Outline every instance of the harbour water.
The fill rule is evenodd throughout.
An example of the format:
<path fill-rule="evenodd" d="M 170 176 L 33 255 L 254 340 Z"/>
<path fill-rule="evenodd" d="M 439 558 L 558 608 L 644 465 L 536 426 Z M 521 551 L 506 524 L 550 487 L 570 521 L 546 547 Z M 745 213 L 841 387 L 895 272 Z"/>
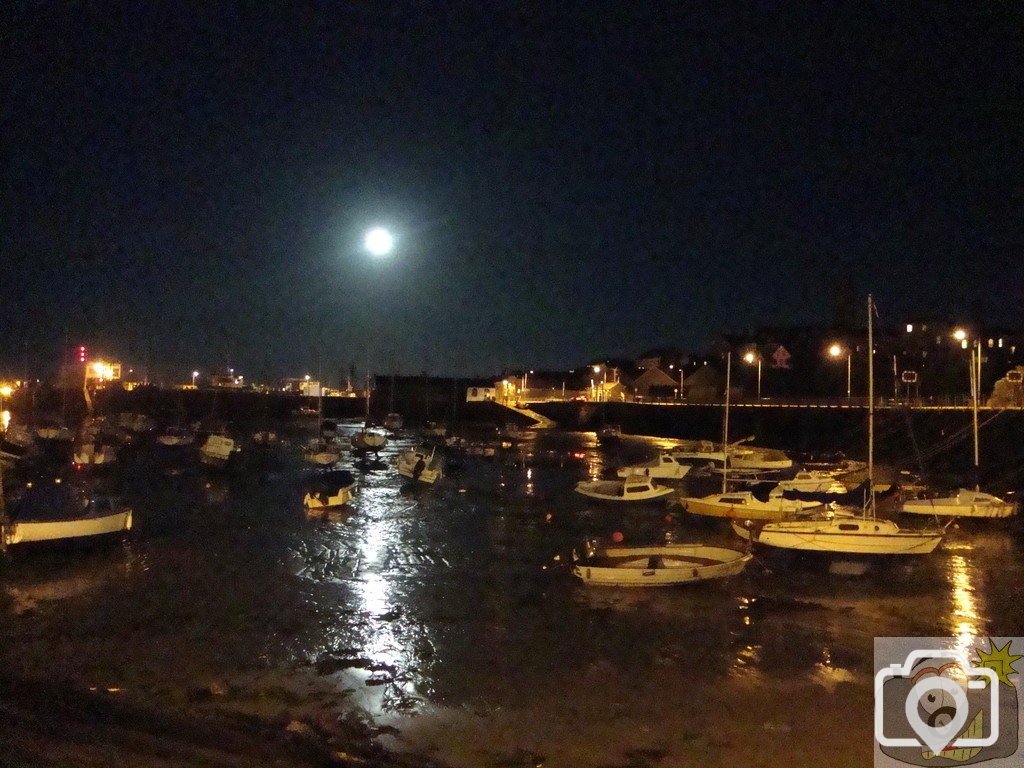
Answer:
<path fill-rule="evenodd" d="M 360 489 L 349 513 L 329 521 L 306 520 L 300 499 L 311 472 L 292 459 L 224 474 L 166 460 L 155 446 L 132 450 L 119 471 L 126 499 L 135 510 L 135 528 L 125 540 L 104 546 L 12 553 L 2 567 L 0 663 L 7 679 L 70 683 L 193 715 L 234 710 L 283 723 L 341 717 L 359 719 L 391 750 L 453 766 L 867 765 L 871 758 L 872 640 L 874 636 L 1024 635 L 1024 545 L 1019 522 L 974 521 L 952 531 L 934 555 L 884 564 L 859 577 L 832 575 L 822 559 L 761 555 L 736 579 L 661 590 L 602 589 L 580 585 L 567 571 L 567 555 L 583 539 L 622 531 L 627 541 L 738 542 L 722 521 L 692 519 L 661 503 L 620 508 L 591 502 L 571 492 L 575 482 L 654 450 L 656 439 L 610 450 L 598 445 L 593 434 L 551 430 L 489 460 L 468 460 L 436 487 L 410 487 L 390 465 L 396 450 L 412 443 L 412 432 L 391 441 L 382 467 L 358 474 Z M 700 492 L 698 479 L 680 487 Z"/>

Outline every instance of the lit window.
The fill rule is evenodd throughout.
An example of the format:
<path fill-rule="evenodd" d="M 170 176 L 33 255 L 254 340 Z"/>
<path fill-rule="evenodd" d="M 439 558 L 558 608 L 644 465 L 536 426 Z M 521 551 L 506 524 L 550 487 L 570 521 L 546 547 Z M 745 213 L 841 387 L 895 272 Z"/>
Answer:
<path fill-rule="evenodd" d="M 990 349 L 994 347 L 994 339 L 989 337 L 988 342 L 988 346 Z"/>
<path fill-rule="evenodd" d="M 963 349 L 967 349 L 968 347 L 968 339 L 964 339 L 960 342 L 962 350 Z"/>
<path fill-rule="evenodd" d="M 998 340 L 998 345 L 997 343 L 998 348 L 1003 348 L 1003 338 L 1000 337 Z"/>
<path fill-rule="evenodd" d="M 906 332 L 908 333 L 912 333 L 913 331 L 913 324 L 908 323 L 906 326 Z"/>

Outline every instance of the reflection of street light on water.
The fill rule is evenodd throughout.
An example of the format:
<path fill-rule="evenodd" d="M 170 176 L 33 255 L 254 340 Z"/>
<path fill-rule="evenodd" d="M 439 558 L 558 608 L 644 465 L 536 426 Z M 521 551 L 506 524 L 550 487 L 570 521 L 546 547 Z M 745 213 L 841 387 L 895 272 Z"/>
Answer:
<path fill-rule="evenodd" d="M 852 370 L 851 363 L 851 351 L 844 349 L 839 343 L 833 343 L 828 349 L 828 355 L 834 360 L 840 359 L 845 353 L 847 364 L 847 399 L 851 399 Z"/>
<path fill-rule="evenodd" d="M 757 400 L 761 400 L 761 387 L 762 359 L 760 355 L 753 351 L 749 351 L 744 354 L 743 359 L 747 364 L 754 364 L 756 361 L 757 369 Z"/>

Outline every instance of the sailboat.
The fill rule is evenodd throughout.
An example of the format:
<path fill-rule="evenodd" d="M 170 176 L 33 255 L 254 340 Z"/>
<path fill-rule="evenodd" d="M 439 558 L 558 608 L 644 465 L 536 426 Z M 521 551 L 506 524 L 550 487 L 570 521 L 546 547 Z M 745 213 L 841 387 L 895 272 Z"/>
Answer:
<path fill-rule="evenodd" d="M 359 452 L 378 452 L 387 445 L 387 435 L 369 430 L 370 414 L 370 385 L 369 376 L 367 376 L 365 399 L 365 416 L 363 429 L 353 434 L 350 439 L 353 450 Z"/>
<path fill-rule="evenodd" d="M 897 555 L 929 554 L 942 542 L 945 531 L 940 529 L 903 530 L 892 520 L 878 519 L 875 514 L 874 457 L 873 317 L 874 311 L 873 298 L 868 295 L 868 487 L 870 491 L 865 505 L 858 518 L 855 509 L 838 507 L 808 519 L 790 520 L 768 523 L 759 528 L 733 523 L 733 529 L 740 536 L 761 545 L 784 549 L 844 554 Z"/>
<path fill-rule="evenodd" d="M 900 509 L 903 513 L 951 517 L 994 518 L 1005 518 L 1017 514 L 1018 505 L 981 490 L 977 483 L 973 489 L 959 488 L 949 496 L 938 498 L 917 498 L 905 500 Z M 970 364 L 973 440 L 973 476 L 977 482 L 979 475 L 979 436 L 978 413 L 980 387 L 981 345 L 976 343 L 971 352 Z"/>
<path fill-rule="evenodd" d="M 443 477 L 443 462 L 441 457 L 436 455 L 436 446 L 427 447 L 423 446 L 418 448 L 411 448 L 400 453 L 395 461 L 398 471 L 401 476 L 429 484 L 433 484 Z"/>
<path fill-rule="evenodd" d="M 308 445 L 305 454 L 305 460 L 319 467 L 332 467 L 341 459 L 341 448 L 336 439 L 327 437 L 324 430 L 323 409 L 323 388 L 322 379 L 320 379 L 318 393 L 317 418 L 318 416 L 317 438 Z"/>

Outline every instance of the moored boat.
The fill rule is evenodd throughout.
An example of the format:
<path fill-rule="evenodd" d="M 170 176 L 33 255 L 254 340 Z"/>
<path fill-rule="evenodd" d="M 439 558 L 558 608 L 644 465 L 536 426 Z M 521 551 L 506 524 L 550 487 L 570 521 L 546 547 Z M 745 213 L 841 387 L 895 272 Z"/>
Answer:
<path fill-rule="evenodd" d="M 651 477 L 641 476 L 629 476 L 623 480 L 612 480 L 580 481 L 575 488 L 576 492 L 587 497 L 605 501 L 624 502 L 640 502 L 657 500 L 666 498 L 674 493 L 674 489 L 652 483 Z"/>
<path fill-rule="evenodd" d="M 874 555 L 917 555 L 931 553 L 942 541 L 943 532 L 939 530 L 903 530 L 892 520 L 854 516 L 851 510 L 849 516 L 829 515 L 808 519 L 771 522 L 759 527 L 748 528 L 734 521 L 733 528 L 738 535 L 757 544 L 771 547 L 813 552 Z"/>
<path fill-rule="evenodd" d="M 237 445 L 235 440 L 225 435 L 217 434 L 210 434 L 200 449 L 200 459 L 202 463 L 211 466 L 225 466 L 235 456 L 241 452 L 241 448 Z"/>
<path fill-rule="evenodd" d="M 353 475 L 348 470 L 321 474 L 307 491 L 303 500 L 303 506 L 308 517 L 315 517 L 346 506 L 354 499 L 356 488 L 356 483 Z"/>
<path fill-rule="evenodd" d="M 109 497 L 90 497 L 73 490 L 65 491 L 61 486 L 44 489 L 30 489 L 14 508 L 2 532 L 4 544 L 11 545 L 85 538 L 128 531 L 132 526 L 132 510 Z"/>
<path fill-rule="evenodd" d="M 959 488 L 955 495 L 941 498 L 919 498 L 905 500 L 901 506 L 901 512 L 911 514 L 953 517 L 978 518 L 1005 518 L 1015 515 L 1018 510 L 1017 504 L 1006 501 L 992 494 L 980 491 Z"/>
<path fill-rule="evenodd" d="M 704 516 L 745 520 L 775 521 L 805 513 L 812 509 L 824 507 L 820 502 L 790 500 L 777 495 L 759 499 L 752 491 L 733 491 L 735 492 L 717 493 L 702 497 L 685 497 L 679 500 L 688 513 Z"/>
<path fill-rule="evenodd" d="M 629 587 L 670 586 L 733 576 L 741 572 L 752 557 L 750 553 L 728 548 L 694 544 L 670 544 L 647 546 L 597 546 L 588 541 L 582 556 L 573 551 L 573 574 L 587 585 Z"/>
<path fill-rule="evenodd" d="M 436 456 L 436 448 L 419 447 L 400 452 L 396 460 L 396 465 L 400 475 L 421 482 L 432 484 L 443 477 L 443 462 L 440 456 Z"/>
<path fill-rule="evenodd" d="M 618 468 L 616 472 L 618 477 L 624 478 L 636 475 L 642 475 L 662 479 L 683 479 L 689 472 L 693 465 L 678 461 L 669 453 L 660 453 L 657 457 L 645 463 L 626 466 Z"/>

